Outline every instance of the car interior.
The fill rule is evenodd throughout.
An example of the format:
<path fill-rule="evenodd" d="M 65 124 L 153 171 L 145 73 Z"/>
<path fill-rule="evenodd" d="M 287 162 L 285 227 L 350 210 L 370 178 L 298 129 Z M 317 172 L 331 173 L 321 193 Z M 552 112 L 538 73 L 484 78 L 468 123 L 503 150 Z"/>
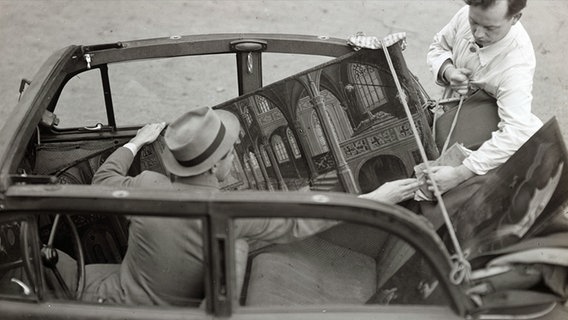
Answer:
<path fill-rule="evenodd" d="M 243 128 L 235 150 L 236 160 L 230 178 L 222 185 L 225 192 L 245 190 L 340 192 L 357 193 L 368 192 L 391 180 L 414 176 L 414 166 L 422 161 L 401 105 L 403 100 L 409 103 L 429 157 L 436 158 L 441 141 L 435 139 L 430 129 L 429 102 L 416 80 L 405 67 L 402 55 L 395 56 L 395 63 L 403 81 L 403 93 L 395 89 L 391 72 L 385 68 L 385 57 L 362 50 L 323 64 L 239 97 L 221 102 L 213 107 L 230 111 L 237 115 Z M 245 253 L 246 259 L 237 262 L 238 303 L 242 307 L 348 305 L 450 305 L 452 300 L 441 286 L 435 265 L 403 239 L 387 230 L 353 223 L 341 223 L 331 228 L 300 241 L 283 244 L 258 244 L 237 242 L 235 249 Z M 129 221 L 124 215 L 55 213 L 36 215 L 34 219 L 18 214 L 0 220 L 0 296 L 26 297 L 31 284 L 44 275 L 52 297 L 59 299 L 78 299 L 74 292 L 85 290 L 80 281 L 93 265 L 107 265 L 114 268 L 122 262 L 128 249 Z M 513 165 L 503 167 L 479 196 L 466 203 L 462 214 L 456 217 L 455 227 L 474 267 L 482 269 L 499 251 L 524 237 L 553 234 L 559 231 L 549 228 L 552 224 L 562 232 L 568 231 L 568 224 L 553 218 L 565 207 L 564 194 L 568 192 L 566 150 L 556 150 L 545 143 L 559 138 L 557 124 L 553 121 L 512 160 Z M 92 120 L 76 127 L 58 126 L 59 101 L 46 112 L 28 146 L 17 171 L 21 179 L 41 184 L 90 185 L 95 172 L 110 154 L 134 136 L 140 125 L 113 126 Z M 134 176 L 146 169 L 168 175 L 158 152 L 164 145 L 161 138 L 152 144 L 144 146 L 136 156 L 128 174 Z M 53 251 L 44 250 L 43 244 L 61 251 L 61 262 L 67 254 L 76 273 L 70 277 L 51 272 L 35 273 L 29 257 L 41 257 L 45 270 L 53 268 Z M 527 223 L 525 210 L 514 210 L 520 190 L 531 196 L 532 219 Z M 542 273 L 527 273 L 522 276 L 522 289 L 526 291 L 542 286 Z M 523 229 L 521 237 L 492 228 L 492 224 L 516 230 Z M 504 211 L 506 216 L 495 221 L 483 214 L 497 210 Z M 472 135 L 469 147 L 475 147 L 483 137 Z M 535 193 L 546 188 L 552 195 L 548 198 Z M 449 245 L 448 234 L 439 229 L 438 234 Z M 328 106 L 329 113 L 318 111 L 318 103 Z M 122 86 L 136 88 L 140 84 L 123 81 Z M 478 288 L 488 289 L 482 276 Z M 348 174 L 339 172 L 338 167 L 348 168 Z M 516 170 L 528 173 L 524 176 L 515 175 Z M 192 301 L 188 304 L 199 308 L 200 304 Z M 427 218 L 415 216 L 422 224 Z M 484 235 L 482 240 L 476 240 L 476 234 Z M 41 246 L 29 245 L 33 240 Z M 549 283 L 543 291 L 550 292 Z M 445 127 L 452 124 L 446 119 Z"/>
<path fill-rule="evenodd" d="M 249 253 L 244 272 L 240 276 L 243 282 L 239 303 L 244 306 L 275 306 L 353 304 L 448 304 L 448 298 L 444 292 L 436 288 L 436 277 L 425 258 L 420 255 L 396 236 L 375 228 L 347 223 L 343 223 L 326 231 L 295 243 L 246 248 Z M 79 237 L 85 266 L 101 264 L 115 265 L 121 263 L 128 246 L 128 220 L 120 216 L 90 214 L 71 215 L 69 221 L 60 222 L 56 234 L 52 237 L 52 228 L 57 215 L 38 215 L 39 242 L 46 245 L 50 240 L 56 248 L 74 259 L 78 258 L 76 237 Z M 107 141 L 89 141 L 44 143 L 34 148 L 34 165 L 27 169 L 37 175 L 58 177 L 58 184 L 89 184 L 95 171 L 110 153 L 125 143 L 128 139 L 115 139 Z M 164 171 L 154 145 L 147 145 L 139 152 L 129 174 L 135 175 L 142 170 Z M 0 235 L 3 241 L 11 233 L 17 238 L 8 254 L 8 261 L 20 259 L 22 235 L 18 223 L 2 224 Z M 410 262 L 406 264 L 393 263 L 394 257 L 405 251 Z M 46 275 L 52 278 L 50 284 L 54 292 L 61 290 L 60 284 L 47 270 Z M 74 277 L 67 278 L 67 286 L 72 290 L 78 284 Z M 26 276 L 14 276 L 10 271 L 10 278 L 26 280 Z M 59 292 L 55 296 L 70 298 L 66 294 Z M 17 286 L 9 284 L 11 290 L 18 290 Z M 416 282 L 406 281 L 412 277 Z M 9 269 L 6 263 L 2 269 Z M 23 161 L 27 164 L 33 161 Z"/>

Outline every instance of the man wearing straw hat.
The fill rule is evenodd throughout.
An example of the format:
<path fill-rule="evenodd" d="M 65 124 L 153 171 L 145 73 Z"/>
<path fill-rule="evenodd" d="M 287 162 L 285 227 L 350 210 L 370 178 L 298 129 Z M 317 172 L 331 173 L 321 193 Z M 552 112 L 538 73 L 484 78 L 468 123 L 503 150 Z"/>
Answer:
<path fill-rule="evenodd" d="M 87 270 L 87 282 L 84 299 L 102 302 L 140 304 L 198 305 L 204 297 L 204 270 L 200 221 L 193 219 L 136 216 L 130 218 L 128 249 L 123 262 L 120 266 Z M 95 174 L 93 183 L 127 188 L 135 187 L 171 189 L 180 191 L 219 190 L 219 184 L 228 174 L 232 166 L 234 145 L 238 138 L 240 127 L 238 119 L 231 112 L 203 107 L 188 111 L 167 127 L 164 137 L 166 147 L 162 152 L 163 162 L 171 177 L 147 170 L 134 177 L 126 175 L 140 147 L 156 140 L 165 125 L 161 122 L 144 126 L 129 143 L 113 152 Z M 259 240 L 271 243 L 285 243 L 304 238 L 333 226 L 336 222 L 324 220 L 302 219 L 240 219 L 235 224 L 238 288 L 242 285 L 248 250 L 247 240 Z M 405 179 L 386 184 L 362 197 L 387 202 L 398 202 L 411 198 L 418 187 L 416 179 Z"/>

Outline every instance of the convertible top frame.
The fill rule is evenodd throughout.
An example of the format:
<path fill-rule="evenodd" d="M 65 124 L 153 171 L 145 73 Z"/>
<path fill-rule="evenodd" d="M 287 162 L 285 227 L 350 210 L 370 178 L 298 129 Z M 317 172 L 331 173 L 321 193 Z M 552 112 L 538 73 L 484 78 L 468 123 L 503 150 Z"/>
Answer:
<path fill-rule="evenodd" d="M 4 192 L 11 183 L 10 175 L 13 175 L 24 153 L 26 142 L 30 140 L 45 111 L 53 111 L 57 100 L 65 83 L 75 75 L 91 68 L 105 69 L 108 63 L 148 59 L 210 54 L 235 53 L 240 94 L 252 91 L 262 86 L 261 56 L 260 52 L 289 53 L 337 57 L 352 51 L 346 40 L 324 36 L 313 36 L 286 34 L 241 34 L 223 34 L 178 36 L 150 39 L 118 42 L 109 44 L 82 45 L 72 45 L 58 51 L 48 58 L 34 77 L 32 82 L 26 90 L 2 130 L 4 137 L 11 137 L 0 142 L 0 192 Z M 104 97 L 108 115 L 112 115 L 112 101 L 109 95 Z M 252 63 L 259 70 L 252 75 L 246 72 L 248 63 Z M 110 128 L 102 128 L 107 132 L 114 132 L 116 128 L 112 126 L 114 119 L 109 119 Z M 103 86 L 106 81 L 103 73 Z M 245 61 L 250 56 L 251 61 Z M 6 134 L 16 132 L 16 135 Z"/>

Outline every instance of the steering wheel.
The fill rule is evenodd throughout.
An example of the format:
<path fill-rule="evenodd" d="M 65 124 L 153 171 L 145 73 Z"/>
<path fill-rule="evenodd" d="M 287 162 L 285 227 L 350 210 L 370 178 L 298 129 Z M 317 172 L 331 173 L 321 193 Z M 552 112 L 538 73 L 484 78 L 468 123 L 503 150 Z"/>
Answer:
<path fill-rule="evenodd" d="M 54 274 L 59 284 L 67 298 L 72 299 L 81 299 L 85 286 L 85 264 L 84 255 L 79 235 L 76 227 L 71 218 L 68 215 L 56 214 L 49 236 L 48 243 L 42 247 L 41 251 L 42 261 L 43 265 L 51 270 Z M 59 259 L 57 251 L 53 245 L 55 237 L 61 218 L 65 219 L 70 229 L 73 240 L 76 257 L 76 266 L 77 270 L 76 277 L 77 282 L 75 288 L 71 291 L 65 282 L 61 274 L 57 268 L 57 263 Z"/>

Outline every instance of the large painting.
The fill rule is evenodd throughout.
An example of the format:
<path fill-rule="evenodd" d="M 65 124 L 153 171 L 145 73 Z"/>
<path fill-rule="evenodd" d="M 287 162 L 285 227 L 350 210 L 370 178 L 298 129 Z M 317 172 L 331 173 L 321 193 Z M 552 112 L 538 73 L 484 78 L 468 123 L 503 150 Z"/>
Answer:
<path fill-rule="evenodd" d="M 438 155 L 430 129 L 430 119 L 426 107 L 428 98 L 416 79 L 408 70 L 398 44 L 389 48 L 395 72 L 402 86 L 402 92 L 397 91 L 393 75 L 382 50 L 362 50 L 348 54 L 214 107 L 232 112 L 240 119 L 242 130 L 240 139 L 236 146 L 238 166 L 231 182 L 227 182 L 226 189 L 292 190 L 337 191 L 353 193 L 368 192 L 389 181 L 412 176 L 414 165 L 421 162 L 417 145 L 403 107 L 403 99 L 409 107 L 429 157 L 434 159 Z"/>

